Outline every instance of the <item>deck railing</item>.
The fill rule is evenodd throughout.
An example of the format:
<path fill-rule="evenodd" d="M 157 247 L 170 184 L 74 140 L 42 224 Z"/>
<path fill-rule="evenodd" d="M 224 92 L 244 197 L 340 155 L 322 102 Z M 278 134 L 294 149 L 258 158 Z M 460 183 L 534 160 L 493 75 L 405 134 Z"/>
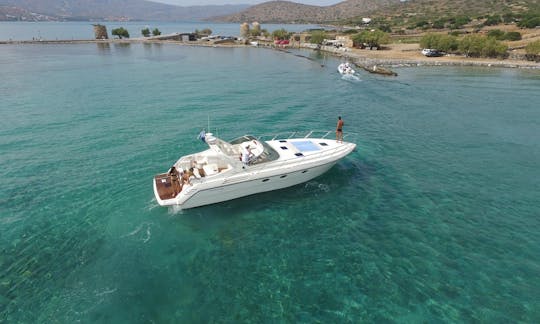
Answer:
<path fill-rule="evenodd" d="M 294 131 L 296 132 L 279 133 L 272 135 L 262 135 L 255 138 L 261 141 L 281 139 L 302 138 L 325 138 L 330 135 L 335 134 L 335 131 Z M 271 168 L 286 170 L 295 167 L 294 165 L 291 165 L 291 160 L 296 158 L 292 158 L 287 160 L 279 162 L 275 162 L 271 164 Z M 250 166 L 245 170 L 250 173 L 250 177 L 256 176 L 268 167 L 265 165 L 259 165 L 255 164 Z M 331 149 L 327 150 L 327 154 L 333 155 L 336 154 L 344 148 L 339 146 Z M 353 138 L 358 135 L 355 133 L 348 133 L 343 136 L 344 142 L 346 137 Z M 233 178 L 224 180 L 223 183 L 228 183 L 235 178 L 233 175 Z M 317 134 L 323 134 L 318 136 Z"/>
<path fill-rule="evenodd" d="M 273 134 L 266 134 L 255 137 L 259 140 L 272 140 L 280 139 L 303 138 L 326 138 L 331 135 L 335 135 L 335 131 L 315 131 L 311 130 L 309 131 L 304 131 L 284 132 Z M 343 140 L 348 139 L 354 140 L 357 137 L 357 133 L 348 132 L 344 132 L 343 136 Z"/>

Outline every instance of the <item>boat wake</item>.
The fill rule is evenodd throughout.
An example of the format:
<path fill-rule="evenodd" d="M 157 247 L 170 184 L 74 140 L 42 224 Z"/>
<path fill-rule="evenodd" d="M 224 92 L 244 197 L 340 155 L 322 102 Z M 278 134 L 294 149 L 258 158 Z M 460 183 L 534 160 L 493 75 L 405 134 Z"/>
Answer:
<path fill-rule="evenodd" d="M 343 74 L 341 78 L 343 80 L 350 82 L 361 82 L 362 80 L 357 76 L 353 74 Z"/>
<path fill-rule="evenodd" d="M 316 181 L 310 181 L 304 185 L 305 192 L 311 193 L 328 192 L 330 191 L 330 187 L 326 184 L 320 183 Z"/>
<path fill-rule="evenodd" d="M 171 205 L 169 209 L 169 214 L 174 215 L 179 214 L 183 214 L 184 211 L 181 206 L 175 205 Z"/>
<path fill-rule="evenodd" d="M 135 229 L 131 232 L 121 236 L 121 238 L 123 238 L 133 236 L 141 232 L 142 229 L 143 231 L 143 227 L 146 226 L 146 237 L 142 238 L 141 236 L 140 240 L 144 243 L 146 243 L 150 240 L 151 236 L 151 227 L 152 223 L 145 222 L 141 224 Z"/>

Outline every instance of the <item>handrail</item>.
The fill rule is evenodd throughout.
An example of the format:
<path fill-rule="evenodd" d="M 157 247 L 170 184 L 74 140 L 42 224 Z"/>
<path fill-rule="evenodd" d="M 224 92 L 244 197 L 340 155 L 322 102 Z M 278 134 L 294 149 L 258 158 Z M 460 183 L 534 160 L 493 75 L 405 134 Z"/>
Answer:
<path fill-rule="evenodd" d="M 309 131 L 301 131 L 287 132 L 283 132 L 272 134 L 266 134 L 255 136 L 258 140 L 263 140 L 268 138 L 272 141 L 281 138 L 289 139 L 294 138 L 314 138 L 318 134 L 322 134 L 318 137 L 323 138 L 327 138 L 331 134 L 336 131 L 331 131 L 323 130 L 319 131 L 315 130 L 311 130 Z M 358 134 L 353 132 L 345 132 L 343 135 L 343 139 L 348 138 L 352 138 L 350 137 L 356 138 Z M 306 135 L 297 136 L 297 134 L 304 134 Z"/>

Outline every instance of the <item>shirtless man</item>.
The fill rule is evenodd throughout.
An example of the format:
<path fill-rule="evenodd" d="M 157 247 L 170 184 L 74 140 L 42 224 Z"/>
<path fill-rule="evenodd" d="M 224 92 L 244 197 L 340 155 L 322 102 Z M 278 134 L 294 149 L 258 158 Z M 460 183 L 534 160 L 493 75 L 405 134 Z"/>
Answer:
<path fill-rule="evenodd" d="M 186 171 L 182 173 L 182 180 L 184 186 L 184 184 L 191 185 L 190 179 L 190 175 L 189 171 Z"/>
<path fill-rule="evenodd" d="M 343 141 L 343 130 L 344 122 L 341 117 L 342 116 L 338 116 L 338 120 L 336 130 L 336 141 L 342 143 Z"/>
<path fill-rule="evenodd" d="M 171 184 L 173 191 L 173 196 L 175 196 L 181 191 L 182 187 L 179 181 L 178 174 L 176 167 L 173 165 L 169 170 L 168 174 L 171 178 Z"/>

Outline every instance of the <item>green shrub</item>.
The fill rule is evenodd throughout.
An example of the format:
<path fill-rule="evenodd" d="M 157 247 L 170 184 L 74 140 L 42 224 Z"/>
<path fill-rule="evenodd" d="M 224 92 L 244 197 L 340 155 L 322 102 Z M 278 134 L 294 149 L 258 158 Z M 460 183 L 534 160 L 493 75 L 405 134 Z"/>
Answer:
<path fill-rule="evenodd" d="M 534 18 L 525 19 L 521 20 L 517 25 L 522 28 L 535 28 L 538 26 L 540 26 L 540 17 L 532 17 Z"/>
<path fill-rule="evenodd" d="M 417 22 L 414 26 L 414 27 L 418 28 L 422 28 L 428 26 L 429 26 L 429 22 L 426 20 L 421 20 Z"/>
<path fill-rule="evenodd" d="M 443 19 L 439 19 L 439 20 L 434 21 L 432 25 L 432 28 L 437 29 L 441 29 L 445 28 L 445 23 L 447 22 Z"/>
<path fill-rule="evenodd" d="M 499 40 L 503 39 L 503 38 L 505 34 L 506 33 L 499 29 L 493 29 L 495 30 L 490 30 L 487 34 L 488 37 L 492 37 Z"/>
<path fill-rule="evenodd" d="M 537 40 L 526 45 L 525 50 L 527 54 L 529 54 L 540 55 L 540 40 Z"/>
<path fill-rule="evenodd" d="M 513 13 L 509 12 L 502 14 L 502 17 L 501 17 L 504 23 L 511 23 L 515 21 L 516 19 L 515 15 Z"/>
<path fill-rule="evenodd" d="M 498 15 L 494 15 L 492 16 L 488 16 L 485 22 L 484 21 L 484 26 L 490 26 L 500 24 L 502 21 L 501 17 Z"/>
<path fill-rule="evenodd" d="M 387 33 L 391 33 L 392 31 L 391 27 L 387 24 L 380 24 L 382 25 L 378 25 L 377 28 L 382 31 Z"/>
<path fill-rule="evenodd" d="M 525 13 L 518 16 L 520 20 L 517 24 L 518 27 L 525 28 L 534 28 L 538 26 L 540 26 L 540 12 L 535 12 L 532 11 Z"/>
<path fill-rule="evenodd" d="M 448 20 L 449 24 L 449 28 L 454 29 L 458 29 L 462 28 L 465 24 L 469 23 L 471 20 L 468 16 L 458 16 L 451 18 Z"/>
<path fill-rule="evenodd" d="M 493 29 L 495 30 L 490 30 L 487 34 L 487 36 L 498 40 L 503 40 L 514 41 L 521 40 L 521 33 L 517 32 L 506 32 L 506 33 L 498 29 Z"/>
<path fill-rule="evenodd" d="M 504 34 L 503 38 L 504 40 L 513 41 L 517 41 L 522 39 L 521 33 L 517 32 L 508 32 Z"/>

